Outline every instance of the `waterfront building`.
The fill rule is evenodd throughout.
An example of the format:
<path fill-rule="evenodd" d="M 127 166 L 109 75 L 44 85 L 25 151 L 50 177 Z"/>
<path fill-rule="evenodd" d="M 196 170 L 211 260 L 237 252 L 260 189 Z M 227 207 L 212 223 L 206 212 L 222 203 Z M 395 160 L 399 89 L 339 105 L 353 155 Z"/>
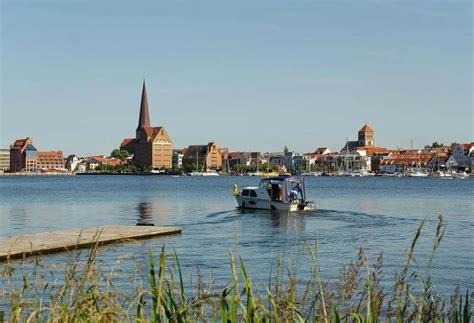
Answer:
<path fill-rule="evenodd" d="M 323 157 L 331 153 L 330 149 L 326 147 L 319 147 L 314 151 L 316 152 L 305 154 L 307 162 L 307 166 L 306 170 L 309 170 L 317 168 L 315 167 L 321 168 L 324 160 Z"/>
<path fill-rule="evenodd" d="M 325 147 L 319 147 L 315 150 L 314 154 L 317 155 L 318 155 L 322 156 L 330 153 L 331 152 L 329 148 Z"/>
<path fill-rule="evenodd" d="M 257 152 L 232 152 L 228 153 L 228 161 L 230 166 L 232 167 L 236 165 L 246 166 L 247 167 L 267 164 L 268 160 L 268 155 L 261 152 Z M 224 156 L 223 159 L 224 161 Z"/>
<path fill-rule="evenodd" d="M 100 155 L 96 156 L 92 156 L 86 157 L 86 163 L 85 161 L 86 166 L 86 170 L 94 170 L 100 165 L 117 166 L 121 164 L 126 163 L 126 161 L 123 161 L 118 158 L 112 157 L 108 157 L 104 155 Z"/>
<path fill-rule="evenodd" d="M 284 166 L 287 170 L 291 171 L 295 170 L 294 157 L 295 159 L 296 155 L 294 152 L 290 152 L 286 146 L 285 147 L 282 166 Z"/>
<path fill-rule="evenodd" d="M 447 161 L 447 166 L 450 168 L 465 169 L 471 167 L 471 161 L 469 156 L 471 147 L 474 145 L 474 143 L 466 144 L 453 143 L 449 149 L 451 154 Z"/>
<path fill-rule="evenodd" d="M 79 159 L 76 155 L 72 154 L 74 155 L 69 155 L 66 159 L 65 164 L 65 168 L 70 172 L 76 171 L 76 169 L 79 163 Z"/>
<path fill-rule="evenodd" d="M 87 161 L 86 159 L 82 159 L 81 161 L 80 159 L 75 169 L 77 173 L 83 173 L 87 171 Z"/>
<path fill-rule="evenodd" d="M 421 169 L 425 171 L 429 169 L 429 164 L 433 157 L 433 153 L 429 151 L 413 150 L 397 150 L 389 152 L 389 154 L 381 159 L 379 167 L 380 172 L 387 173 L 404 172 L 409 169 Z"/>
<path fill-rule="evenodd" d="M 308 154 L 298 153 L 294 153 L 292 161 L 292 166 L 291 170 L 294 171 L 309 171 L 310 169 L 311 163 L 311 159 L 309 155 Z"/>
<path fill-rule="evenodd" d="M 270 165 L 279 166 L 283 166 L 284 164 L 285 153 L 277 152 L 270 152 L 272 153 L 268 153 L 268 157 L 269 163 Z"/>
<path fill-rule="evenodd" d="M 0 172 L 8 172 L 10 168 L 10 150 L 8 149 L 0 149 Z"/>
<path fill-rule="evenodd" d="M 182 160 L 184 155 L 183 153 L 183 149 L 173 149 L 172 162 L 172 166 L 175 168 L 182 168 Z"/>
<path fill-rule="evenodd" d="M 182 161 L 182 167 L 188 170 L 192 170 L 195 166 L 199 170 L 216 169 L 222 167 L 222 157 L 218 150 L 217 146 L 214 142 L 210 142 L 206 145 L 192 145 L 187 148 L 183 156 Z"/>
<path fill-rule="evenodd" d="M 173 154 L 172 147 L 172 143 L 171 139 L 163 127 L 154 127 L 150 126 L 150 121 L 149 110 L 145 80 L 143 83 L 139 119 L 138 125 L 136 129 L 136 134 L 135 138 L 127 138 L 123 140 L 120 146 L 120 150 L 125 150 L 132 154 L 133 154 L 133 161 L 135 165 L 144 168 L 152 167 L 154 169 L 168 169 L 172 167 L 172 158 Z"/>
<path fill-rule="evenodd" d="M 37 149 L 33 146 L 31 137 L 28 137 L 24 139 L 19 139 L 14 142 L 10 147 L 10 172 L 20 172 L 26 170 L 35 170 L 37 167 L 36 163 Z"/>
<path fill-rule="evenodd" d="M 231 152 L 228 154 L 228 158 L 229 162 L 231 168 L 237 165 L 244 166 L 250 166 L 251 160 L 251 154 L 248 152 Z"/>
<path fill-rule="evenodd" d="M 366 156 L 366 151 L 362 150 L 353 150 L 351 151 L 344 151 L 340 153 L 328 153 L 321 157 L 321 167 L 323 172 L 330 173 L 336 173 L 343 174 L 341 173 L 365 172 L 371 170 L 371 159 Z"/>
<path fill-rule="evenodd" d="M 49 171 L 53 170 L 58 171 L 64 170 L 64 160 L 62 151 L 49 151 L 47 152 L 37 152 L 36 157 L 36 168 L 45 171 Z"/>
<path fill-rule="evenodd" d="M 389 154 L 389 150 L 388 149 L 384 147 L 367 146 L 363 146 L 361 147 L 357 147 L 356 150 L 361 156 L 366 156 L 366 163 L 365 167 L 367 170 L 371 170 L 374 172 L 378 172 L 381 159 Z"/>
<path fill-rule="evenodd" d="M 431 152 L 432 156 L 432 158 L 428 161 L 427 166 L 428 169 L 432 171 L 438 171 L 438 170 L 446 168 L 446 165 L 449 158 L 449 152 L 448 150 L 440 149 L 434 149 L 430 150 L 427 150 Z"/>
<path fill-rule="evenodd" d="M 16 140 L 10 147 L 10 172 L 34 171 L 33 172 L 39 171 L 56 170 L 64 170 L 64 162 L 63 153 L 59 151 L 39 152 L 33 144 L 32 138 L 28 137 L 27 138 Z"/>

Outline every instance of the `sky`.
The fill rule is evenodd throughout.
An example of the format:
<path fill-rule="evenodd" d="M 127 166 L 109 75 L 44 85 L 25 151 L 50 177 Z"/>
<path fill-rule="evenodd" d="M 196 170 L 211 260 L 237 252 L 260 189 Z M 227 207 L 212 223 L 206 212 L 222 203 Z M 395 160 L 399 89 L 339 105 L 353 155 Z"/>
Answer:
<path fill-rule="evenodd" d="M 392 148 L 420 147 L 433 142 L 469 142 L 473 140 L 473 10 L 471 1 L 246 1 L 72 1 L 3 1 L 0 6 L 1 52 L 0 148 L 7 148 L 16 139 L 30 136 L 38 150 L 61 150 L 66 154 L 90 155 L 109 154 L 124 138 L 133 137 L 137 128 L 142 81 L 146 80 L 152 126 L 164 126 L 176 148 L 213 141 L 234 151 L 282 151 L 286 144 L 291 151 L 310 152 L 323 145 L 339 151 L 347 139 L 355 140 L 359 129 L 367 122 L 375 131 L 376 145 Z"/>

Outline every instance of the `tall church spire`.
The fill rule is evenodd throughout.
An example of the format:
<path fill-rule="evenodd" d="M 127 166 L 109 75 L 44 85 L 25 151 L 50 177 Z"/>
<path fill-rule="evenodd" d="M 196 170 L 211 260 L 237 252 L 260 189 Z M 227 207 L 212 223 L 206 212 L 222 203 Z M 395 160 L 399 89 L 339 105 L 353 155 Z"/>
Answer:
<path fill-rule="evenodd" d="M 144 79 L 143 84 L 141 100 L 140 109 L 139 121 L 138 125 L 137 130 L 141 129 L 145 126 L 150 126 L 150 121 L 147 96 L 145 81 Z"/>

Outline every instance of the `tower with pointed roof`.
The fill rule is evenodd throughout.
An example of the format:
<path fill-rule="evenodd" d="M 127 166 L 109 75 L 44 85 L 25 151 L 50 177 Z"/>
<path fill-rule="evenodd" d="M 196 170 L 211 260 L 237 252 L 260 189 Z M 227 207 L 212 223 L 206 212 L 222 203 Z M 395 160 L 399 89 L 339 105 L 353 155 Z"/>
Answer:
<path fill-rule="evenodd" d="M 143 81 L 142 90 L 140 108 L 139 118 L 138 125 L 136 131 L 137 133 L 145 127 L 149 127 L 150 126 L 150 122 L 149 111 L 147 94 L 145 80 Z"/>
<path fill-rule="evenodd" d="M 127 138 L 122 141 L 120 149 L 128 151 L 133 157 L 134 164 L 142 168 L 164 169 L 172 167 L 172 142 L 170 138 L 163 127 L 154 127 L 150 126 L 149 108 L 145 81 L 143 81 L 139 116 L 138 125 L 136 129 L 136 134 L 135 138 Z"/>
<path fill-rule="evenodd" d="M 359 130 L 358 135 L 358 146 L 361 147 L 372 147 L 375 145 L 374 130 L 371 128 L 366 124 Z"/>

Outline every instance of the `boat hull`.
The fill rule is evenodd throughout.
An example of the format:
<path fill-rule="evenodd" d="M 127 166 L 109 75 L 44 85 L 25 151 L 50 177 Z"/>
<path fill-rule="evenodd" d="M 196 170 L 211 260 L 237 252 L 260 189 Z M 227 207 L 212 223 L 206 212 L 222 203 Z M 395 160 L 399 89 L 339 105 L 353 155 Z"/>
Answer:
<path fill-rule="evenodd" d="M 271 201 L 263 199 L 245 197 L 239 196 L 235 196 L 239 208 L 244 209 L 258 209 L 265 210 L 282 211 L 291 212 L 311 210 L 315 210 L 315 203 L 309 202 L 305 205 L 300 205 L 296 203 L 285 203 L 277 201 Z"/>

